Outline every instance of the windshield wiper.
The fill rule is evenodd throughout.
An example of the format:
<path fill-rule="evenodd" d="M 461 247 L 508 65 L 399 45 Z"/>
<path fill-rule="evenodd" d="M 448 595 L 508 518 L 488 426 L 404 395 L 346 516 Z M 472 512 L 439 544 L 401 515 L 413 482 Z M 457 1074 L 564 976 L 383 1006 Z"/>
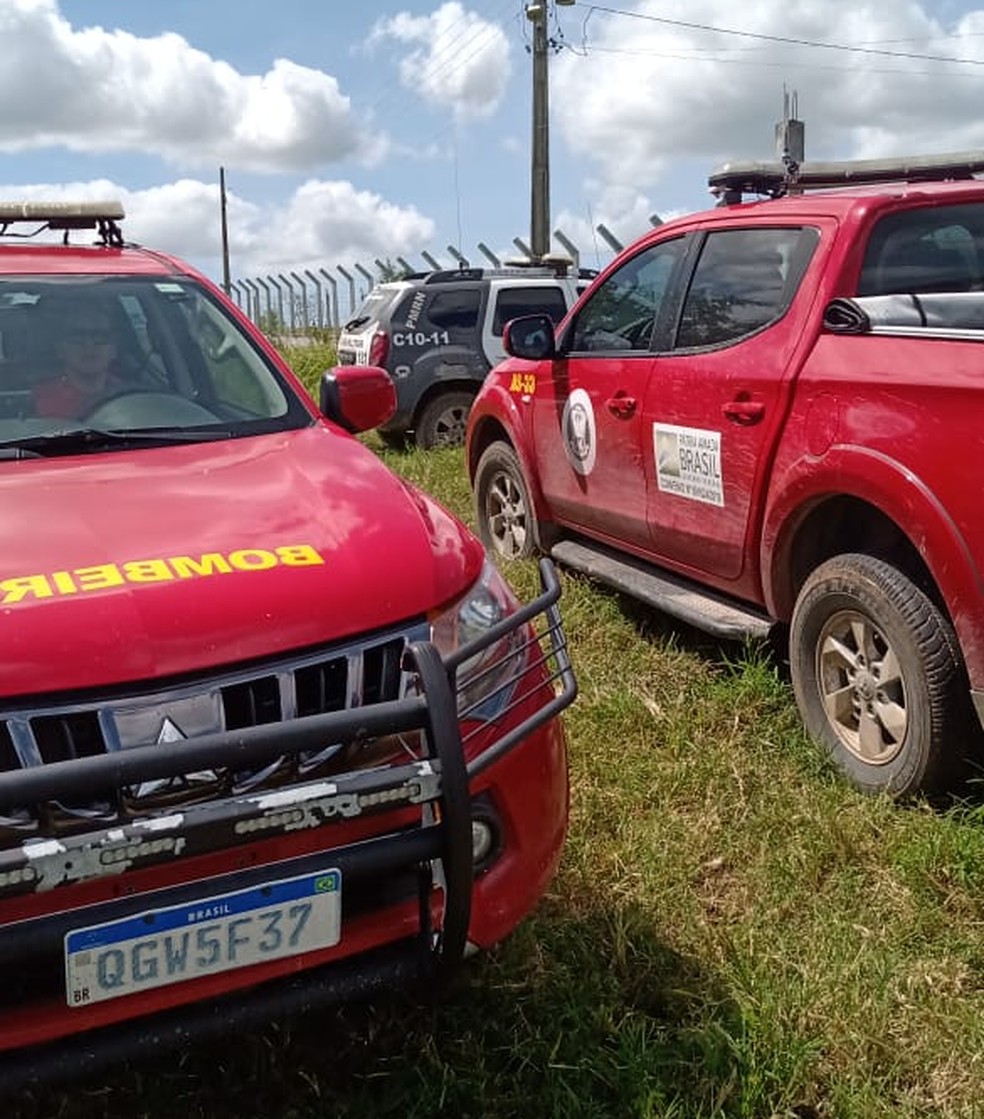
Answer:
<path fill-rule="evenodd" d="M 351 319 L 345 323 L 343 329 L 349 331 L 354 330 L 365 323 L 369 321 L 370 316 L 366 315 L 362 315 Z"/>
<path fill-rule="evenodd" d="M 235 433 L 229 429 L 160 427 L 140 430 L 81 428 L 59 430 L 0 442 L 0 459 L 15 459 L 45 457 L 104 450 L 125 449 L 135 446 L 160 446 L 198 443 L 234 437 Z"/>

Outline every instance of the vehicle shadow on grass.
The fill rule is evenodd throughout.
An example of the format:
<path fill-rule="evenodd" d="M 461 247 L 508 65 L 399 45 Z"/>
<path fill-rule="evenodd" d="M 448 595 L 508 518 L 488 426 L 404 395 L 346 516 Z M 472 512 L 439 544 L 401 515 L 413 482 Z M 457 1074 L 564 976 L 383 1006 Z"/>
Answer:
<path fill-rule="evenodd" d="M 846 780 L 820 746 L 809 742 L 795 706 L 789 660 L 789 626 L 777 623 L 767 638 L 745 641 L 720 638 L 709 634 L 618 591 L 605 589 L 617 603 L 620 612 L 632 625 L 640 640 L 697 658 L 715 672 L 733 677 L 749 672 L 758 673 L 760 684 L 766 675 L 777 688 L 775 698 L 790 708 L 787 723 L 802 732 L 805 749 L 800 751 L 799 759 L 807 774 L 827 780 L 836 779 L 847 784 Z M 966 752 L 963 766 L 953 773 L 950 787 L 914 799 L 940 813 L 955 809 L 979 810 L 984 807 L 984 734 L 968 702 L 966 716 L 966 740 L 962 745 Z M 913 803 L 904 799 L 899 804 Z"/>
<path fill-rule="evenodd" d="M 467 963 L 442 1001 L 422 1002 L 401 994 L 269 1026 L 263 1030 L 132 1063 L 101 1078 L 23 1099 L 22 1119 L 108 1119 L 118 1117 L 221 1119 L 236 1117 L 394 1116 L 517 1117 L 709 1117 L 755 1113 L 737 1108 L 743 1081 L 740 1014 L 715 974 L 667 946 L 647 916 L 628 908 L 597 908 L 581 916 L 571 915 L 569 902 L 552 899 L 497 951 Z"/>

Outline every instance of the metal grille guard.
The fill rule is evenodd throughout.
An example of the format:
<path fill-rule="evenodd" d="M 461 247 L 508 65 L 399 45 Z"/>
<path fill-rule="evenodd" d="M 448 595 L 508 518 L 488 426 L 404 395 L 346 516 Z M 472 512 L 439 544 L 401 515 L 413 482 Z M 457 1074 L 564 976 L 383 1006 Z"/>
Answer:
<path fill-rule="evenodd" d="M 472 875 L 469 776 L 481 771 L 572 702 L 577 692 L 557 607 L 560 589 L 554 565 L 545 558 L 540 565 L 542 595 L 443 661 L 431 642 L 414 642 L 406 652 L 421 692 L 400 700 L 225 734 L 134 748 L 125 752 L 0 774 L 0 810 L 47 798 L 89 795 L 138 781 L 168 776 L 216 763 L 249 766 L 290 751 L 304 751 L 341 738 L 360 740 L 403 731 L 423 730 L 429 756 L 406 765 L 348 774 L 323 781 L 184 808 L 181 822 L 162 815 L 125 827 L 39 844 L 29 859 L 19 851 L 0 852 L 0 889 L 9 894 L 19 874 L 20 892 L 56 884 L 24 875 L 45 866 L 59 880 L 74 860 L 110 854 L 117 874 L 140 858 L 140 845 L 160 845 L 149 857 L 168 859 L 190 850 L 167 844 L 168 838 L 187 841 L 225 824 L 250 840 L 266 827 L 317 826 L 331 819 L 406 804 L 440 803 L 439 813 L 423 825 L 337 849 L 333 857 L 346 874 L 374 874 L 396 865 L 418 868 L 421 929 L 415 939 L 374 952 L 227 996 L 214 1005 L 191 1004 L 140 1023 L 127 1023 L 0 1057 L 0 1092 L 95 1070 L 138 1049 L 143 1036 L 174 1045 L 211 1032 L 217 1021 L 258 1022 L 280 1013 L 304 1010 L 425 977 L 436 991 L 453 973 L 464 953 L 470 916 Z M 224 888 L 227 882 L 260 881 L 271 869 L 263 866 L 207 880 L 185 883 L 124 899 L 0 926 L 0 962 L 13 967 L 19 955 L 43 941 L 56 944 L 82 914 L 100 921 Z M 465 767 L 461 723 L 468 728 L 473 712 L 457 710 L 455 680 L 461 665 L 530 622 L 535 635 L 522 646 L 523 670 L 496 690 L 514 687 L 493 723 L 475 722 L 465 738 L 493 729 L 490 743 Z M 431 926 L 432 862 L 439 860 L 445 890 L 441 929 Z M 517 707 L 542 694 L 553 696 L 532 714 L 498 736 L 493 730 Z M 293 868 L 324 863 L 321 854 L 291 861 Z M 527 672 L 538 678 L 532 687 L 521 685 Z M 518 655 L 514 645 L 504 659 Z"/>
<path fill-rule="evenodd" d="M 323 748 L 326 743 L 369 741 L 380 736 L 424 730 L 428 749 L 426 758 L 274 789 L 259 790 L 164 811 L 130 823 L 116 822 L 59 839 L 33 838 L 0 852 L 0 897 L 43 890 L 261 839 L 268 835 L 319 827 L 336 819 L 440 801 L 447 860 L 459 847 L 471 858 L 468 781 L 574 700 L 576 688 L 557 605 L 561 589 L 552 562 L 544 558 L 540 567 L 543 593 L 443 661 L 430 641 L 408 645 L 407 658 L 419 681 L 420 693 L 381 703 L 221 733 L 0 773 L 0 812 L 39 803 L 97 796 L 143 781 L 171 777 L 216 765 L 247 770 L 280 756 Z M 517 657 L 522 666 L 484 695 L 482 703 L 500 695 L 504 703 L 492 721 L 476 716 L 477 704 L 459 710 L 456 679 L 460 666 L 516 631 L 525 631 L 529 622 L 531 636 L 468 679 L 469 687 Z M 483 748 L 465 768 L 463 749 L 481 735 Z M 513 724 L 511 714 L 544 698 L 533 713 Z"/>

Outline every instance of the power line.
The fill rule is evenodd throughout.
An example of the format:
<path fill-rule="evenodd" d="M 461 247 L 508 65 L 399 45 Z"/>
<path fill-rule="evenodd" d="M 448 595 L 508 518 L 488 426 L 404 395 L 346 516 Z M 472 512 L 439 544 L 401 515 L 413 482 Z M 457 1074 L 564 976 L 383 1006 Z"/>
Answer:
<path fill-rule="evenodd" d="M 703 48 L 695 48 L 691 53 L 673 52 L 657 49 L 605 47 L 592 44 L 581 51 L 571 51 L 584 57 L 601 54 L 608 54 L 669 59 L 690 62 L 705 62 L 717 65 L 733 65 L 760 68 L 789 69 L 789 62 L 764 60 L 760 58 L 730 57 L 718 52 L 711 53 Z M 912 77 L 919 76 L 939 77 L 938 71 L 872 67 L 865 67 L 864 74 L 881 74 Z M 847 74 L 856 74 L 860 72 L 856 67 L 828 65 L 816 63 L 796 63 L 797 71 L 811 70 Z M 974 73 L 957 73 L 948 75 L 948 79 L 962 79 L 979 80 L 981 75 Z"/>
<path fill-rule="evenodd" d="M 984 60 L 910 52 L 891 51 L 882 48 L 858 46 L 753 32 L 655 16 L 591 4 L 582 26 L 586 37 L 587 23 L 593 13 L 598 12 L 670 26 L 722 35 L 727 35 L 767 42 L 851 53 L 924 61 L 932 61 L 977 66 L 984 66 Z"/>
<path fill-rule="evenodd" d="M 504 18 L 505 9 L 512 7 L 514 0 L 501 0 L 489 18 L 482 17 L 482 22 L 476 26 L 471 13 L 466 12 L 429 45 L 429 56 L 421 69 L 417 79 L 422 86 L 426 86 L 439 77 L 449 78 L 462 69 L 488 45 L 496 31 L 500 30 L 499 18 Z M 395 102 L 403 99 L 406 86 L 401 80 L 387 82 L 368 107 L 375 112 L 383 112 Z M 460 43 L 458 50 L 451 48 Z"/>

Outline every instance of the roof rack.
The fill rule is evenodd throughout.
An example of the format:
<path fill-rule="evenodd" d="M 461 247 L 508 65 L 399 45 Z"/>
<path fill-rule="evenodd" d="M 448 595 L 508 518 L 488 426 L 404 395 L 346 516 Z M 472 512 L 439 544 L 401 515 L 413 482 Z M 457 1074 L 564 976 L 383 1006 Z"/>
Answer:
<path fill-rule="evenodd" d="M 971 179 L 976 173 L 984 172 L 984 151 L 971 151 L 936 155 L 870 160 L 833 161 L 827 162 L 809 161 L 798 164 L 789 158 L 779 161 L 725 163 L 709 175 L 708 182 L 711 193 L 719 197 L 719 205 L 737 204 L 746 193 L 774 198 L 808 189 L 827 189 L 840 186 L 903 182 L 921 182 Z"/>
<path fill-rule="evenodd" d="M 98 229 L 98 239 L 100 244 L 117 247 L 123 244 L 122 234 L 118 223 L 125 217 L 123 206 L 119 201 L 0 201 L 0 235 L 31 237 L 45 230 L 64 231 L 63 243 L 68 244 L 68 235 L 71 230 L 88 229 Z M 10 232 L 11 225 L 30 223 L 38 226 L 32 232 L 23 234 Z"/>

